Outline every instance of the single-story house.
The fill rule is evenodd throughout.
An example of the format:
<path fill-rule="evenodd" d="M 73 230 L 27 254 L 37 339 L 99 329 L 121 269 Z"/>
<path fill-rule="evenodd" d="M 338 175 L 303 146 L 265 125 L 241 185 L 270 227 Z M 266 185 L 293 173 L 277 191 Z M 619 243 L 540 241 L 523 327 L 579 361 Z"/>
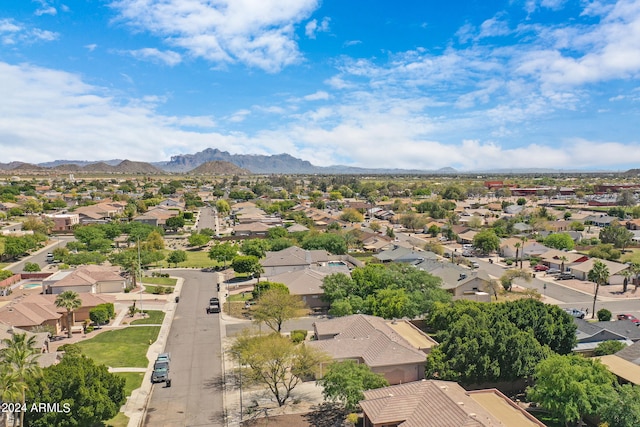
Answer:
<path fill-rule="evenodd" d="M 56 273 L 43 280 L 43 292 L 47 294 L 59 294 L 68 290 L 80 293 L 115 293 L 122 292 L 126 286 L 126 279 L 120 275 L 120 267 L 109 267 L 94 265 L 86 265 L 73 270 L 63 270 Z"/>
<path fill-rule="evenodd" d="M 597 346 L 604 341 L 619 341 L 629 345 L 640 340 L 640 329 L 629 320 L 598 322 L 588 322 L 582 319 L 574 319 L 577 326 L 576 334 L 577 336 L 577 343 L 573 351 L 580 354 L 591 355 Z"/>
<path fill-rule="evenodd" d="M 314 340 L 306 344 L 328 353 L 334 361 L 354 360 L 359 363 L 363 363 L 370 367 L 372 371 L 384 376 L 390 384 L 398 384 L 423 379 L 426 356 L 437 343 L 431 338 L 409 322 L 404 320 L 387 320 L 373 316 L 358 314 L 314 322 Z"/>
<path fill-rule="evenodd" d="M 534 240 L 528 240 L 523 243 L 521 239 L 517 238 L 510 238 L 502 241 L 499 249 L 501 257 L 510 258 L 515 258 L 517 251 L 518 258 L 522 257 L 522 252 L 524 249 L 524 258 L 526 259 L 539 256 L 544 253 L 549 251 L 549 248 L 542 244 Z M 517 244 L 521 245 L 518 247 L 514 246 Z"/>
<path fill-rule="evenodd" d="M 541 263 L 551 268 L 560 269 L 564 266 L 565 271 L 575 266 L 588 260 L 589 256 L 578 253 L 562 251 L 555 249 L 551 249 L 540 255 Z"/>
<path fill-rule="evenodd" d="M 56 334 L 67 328 L 67 315 L 66 309 L 56 306 L 55 302 L 57 295 L 39 294 L 31 294 L 19 301 L 15 301 L 0 308 L 0 322 L 23 329 L 30 330 L 38 326 L 50 326 L 54 328 Z M 89 313 L 90 310 L 101 304 L 115 302 L 115 297 L 108 295 L 102 295 L 86 293 L 78 293 L 82 306 L 73 312 L 72 321 L 72 331 L 77 332 L 81 332 L 83 328 L 74 326 L 90 318 Z"/>
<path fill-rule="evenodd" d="M 374 255 L 375 258 L 384 263 L 389 262 L 417 263 L 426 259 L 438 259 L 437 255 L 429 251 L 418 251 L 411 248 L 404 247 L 397 244 L 381 252 Z"/>
<path fill-rule="evenodd" d="M 327 267 L 320 269 L 305 268 L 304 270 L 299 270 L 282 273 L 269 277 L 269 281 L 274 282 L 281 283 L 287 286 L 291 294 L 300 296 L 307 306 L 313 310 L 321 310 L 328 309 L 329 303 L 322 299 L 324 292 L 322 288 L 324 278 L 329 275 L 340 272 L 349 275 L 349 270 L 346 264 L 342 264 L 343 268 L 337 267 Z"/>
<path fill-rule="evenodd" d="M 424 380 L 364 391 L 364 400 L 359 402 L 364 414 L 364 427 L 388 427 L 409 426 L 450 427 L 454 426 L 483 427 L 544 427 L 543 423 L 539 421 L 499 391 L 495 389 L 488 389 L 468 391 L 455 382 L 435 380 Z"/>
<path fill-rule="evenodd" d="M 263 277 L 269 277 L 286 272 L 295 271 L 300 271 L 313 266 L 320 266 L 327 265 L 330 259 L 329 252 L 322 250 L 305 250 L 296 246 L 294 246 L 278 251 L 268 251 L 265 256 L 260 262 L 264 270 Z"/>
<path fill-rule="evenodd" d="M 490 294 L 488 292 L 491 288 L 491 283 L 493 279 L 485 270 L 472 270 L 454 263 L 430 260 L 426 260 L 416 265 L 416 268 L 426 271 L 433 275 L 442 279 L 442 288 L 452 294 L 454 299 L 470 299 L 476 301 L 490 302 Z"/>
<path fill-rule="evenodd" d="M 588 280 L 589 271 L 593 268 L 595 261 L 599 261 L 605 264 L 609 271 L 609 284 L 616 284 L 624 282 L 624 277 L 619 273 L 625 270 L 629 269 L 629 265 L 611 261 L 594 258 L 590 258 L 582 263 L 570 266 L 571 273 L 579 280 Z"/>
<path fill-rule="evenodd" d="M 238 237 L 263 237 L 267 235 L 268 231 L 271 227 L 265 223 L 259 222 L 250 222 L 246 223 L 242 223 L 238 224 L 233 227 L 234 235 Z"/>

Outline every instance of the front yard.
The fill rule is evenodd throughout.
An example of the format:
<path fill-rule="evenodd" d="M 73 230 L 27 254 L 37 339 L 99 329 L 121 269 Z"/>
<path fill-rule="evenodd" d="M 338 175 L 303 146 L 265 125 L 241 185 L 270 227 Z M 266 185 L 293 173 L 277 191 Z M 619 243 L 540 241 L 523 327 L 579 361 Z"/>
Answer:
<path fill-rule="evenodd" d="M 112 367 L 139 367 L 143 368 L 148 366 L 149 362 L 146 356 L 149 345 L 156 340 L 160 330 L 160 326 L 147 326 L 143 327 L 129 327 L 121 329 L 103 332 L 88 340 L 77 343 L 84 354 L 91 358 L 98 364 L 103 364 Z"/>

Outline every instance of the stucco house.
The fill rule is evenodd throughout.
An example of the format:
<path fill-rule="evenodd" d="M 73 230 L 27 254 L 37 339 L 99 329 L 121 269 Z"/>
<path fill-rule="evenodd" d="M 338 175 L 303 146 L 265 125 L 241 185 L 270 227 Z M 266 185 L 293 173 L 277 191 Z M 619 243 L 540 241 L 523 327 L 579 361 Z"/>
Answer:
<path fill-rule="evenodd" d="M 425 426 L 438 427 L 466 426 L 471 427 L 544 427 L 544 424 L 531 415 L 496 389 L 488 389 L 468 391 L 455 382 L 434 380 L 424 380 L 364 391 L 364 400 L 359 402 L 364 414 L 364 427 L 421 427 Z"/>
<path fill-rule="evenodd" d="M 293 271 L 300 271 L 313 266 L 325 266 L 329 261 L 329 253 L 324 250 L 306 250 L 293 246 L 279 251 L 268 251 L 265 256 L 260 262 L 264 270 L 263 277 L 271 277 L 283 273 Z"/>
<path fill-rule="evenodd" d="M 126 286 L 126 279 L 121 276 L 119 267 L 109 267 L 94 265 L 81 266 L 75 270 L 66 270 L 60 271 L 43 280 L 43 292 L 47 294 L 59 294 L 65 291 L 73 291 L 79 293 L 115 293 L 122 292 Z"/>
<path fill-rule="evenodd" d="M 291 271 L 282 273 L 269 277 L 268 281 L 286 284 L 291 294 L 300 296 L 305 304 L 312 310 L 327 310 L 330 304 L 322 299 L 324 292 L 322 288 L 323 280 L 328 275 L 340 272 L 349 275 L 349 270 L 345 263 L 342 267 L 328 267 L 320 269 L 314 268 L 306 268 L 302 270 Z"/>
<path fill-rule="evenodd" d="M 404 320 L 387 320 L 373 316 L 358 314 L 349 316 L 314 322 L 314 339 L 306 344 L 328 353 L 334 361 L 354 360 L 359 363 L 363 363 L 370 367 L 372 371 L 381 374 L 392 384 L 397 384 L 424 379 L 424 366 L 427 355 L 437 343 L 431 338 L 409 322 Z M 322 377 L 323 366 L 320 373 Z"/>

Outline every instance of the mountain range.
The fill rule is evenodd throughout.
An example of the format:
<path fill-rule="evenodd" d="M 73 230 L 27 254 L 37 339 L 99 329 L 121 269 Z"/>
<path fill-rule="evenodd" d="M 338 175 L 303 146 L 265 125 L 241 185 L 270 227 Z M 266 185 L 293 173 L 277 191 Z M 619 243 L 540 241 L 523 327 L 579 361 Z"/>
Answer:
<path fill-rule="evenodd" d="M 450 167 L 435 170 L 367 168 L 337 165 L 325 167 L 316 166 L 307 161 L 296 158 L 288 154 L 267 155 L 249 154 L 234 154 L 214 148 L 208 148 L 197 153 L 172 156 L 169 161 L 150 163 L 116 159 L 93 162 L 85 160 L 58 160 L 35 165 L 21 162 L 0 163 L 0 171 L 19 172 L 23 171 L 44 172 L 51 170 L 58 172 L 141 174 L 181 173 L 241 175 L 248 174 L 349 174 L 358 175 L 371 174 L 390 175 L 413 174 L 449 175 L 461 173 Z M 567 173 L 580 171 L 561 171 L 554 169 L 537 169 L 511 169 L 465 172 L 469 173 L 519 174 L 536 173 Z"/>

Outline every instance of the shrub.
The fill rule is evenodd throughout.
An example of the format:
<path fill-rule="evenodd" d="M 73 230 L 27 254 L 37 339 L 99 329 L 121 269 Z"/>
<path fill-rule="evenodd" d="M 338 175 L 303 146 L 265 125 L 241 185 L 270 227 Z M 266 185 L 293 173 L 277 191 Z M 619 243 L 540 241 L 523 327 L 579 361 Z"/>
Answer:
<path fill-rule="evenodd" d="M 599 321 L 610 321 L 612 317 L 612 312 L 605 308 L 601 308 L 603 309 L 598 310 L 597 315 Z"/>
<path fill-rule="evenodd" d="M 304 341 L 306 338 L 308 332 L 305 330 L 293 330 L 290 335 L 291 341 L 297 344 Z"/>
<path fill-rule="evenodd" d="M 513 264 L 513 260 L 511 259 L 506 259 L 505 261 L 506 265 L 511 266 Z"/>
<path fill-rule="evenodd" d="M 86 328 L 86 333 L 89 333 L 94 331 L 94 326 L 90 325 Z"/>

